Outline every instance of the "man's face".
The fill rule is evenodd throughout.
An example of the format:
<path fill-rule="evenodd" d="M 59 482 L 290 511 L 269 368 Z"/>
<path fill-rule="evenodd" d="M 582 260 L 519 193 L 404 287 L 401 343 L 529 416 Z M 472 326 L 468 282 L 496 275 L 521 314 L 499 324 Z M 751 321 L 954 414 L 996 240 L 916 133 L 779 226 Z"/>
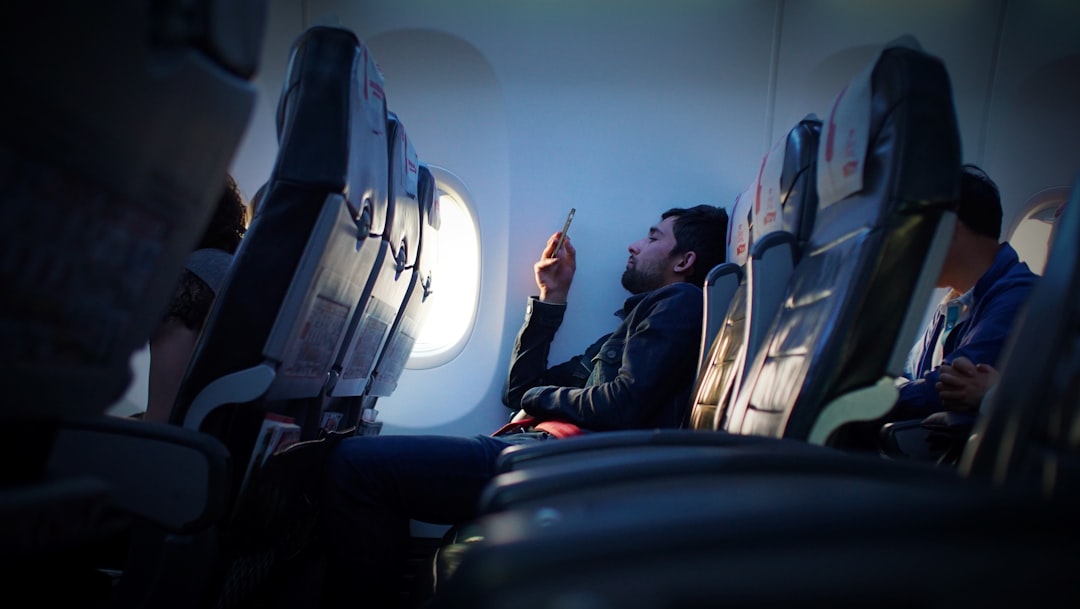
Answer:
<path fill-rule="evenodd" d="M 957 282 L 958 267 L 963 264 L 963 253 L 965 249 L 972 247 L 970 230 L 958 220 L 955 225 L 948 249 L 939 275 L 935 284 L 935 288 L 954 288 Z"/>
<path fill-rule="evenodd" d="M 662 287 L 679 279 L 674 270 L 674 257 L 672 253 L 676 244 L 674 229 L 676 217 L 672 216 L 663 220 L 657 225 L 650 228 L 648 236 L 631 244 L 628 248 L 630 255 L 622 279 L 622 286 L 634 295 Z"/>

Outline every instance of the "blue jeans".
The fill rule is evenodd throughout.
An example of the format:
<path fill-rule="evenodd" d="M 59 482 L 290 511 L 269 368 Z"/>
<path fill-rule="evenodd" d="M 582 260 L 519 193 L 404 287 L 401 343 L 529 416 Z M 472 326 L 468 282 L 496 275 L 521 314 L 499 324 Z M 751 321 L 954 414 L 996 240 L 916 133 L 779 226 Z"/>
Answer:
<path fill-rule="evenodd" d="M 393 607 L 397 605 L 403 565 L 407 557 L 410 538 L 409 521 L 413 519 L 438 524 L 462 523 L 474 518 L 481 491 L 493 476 L 496 459 L 502 450 L 511 445 L 540 441 L 552 437 L 543 431 L 494 437 L 481 435 L 472 437 L 432 436 L 357 436 L 342 441 L 331 459 L 324 515 L 327 566 L 324 584 L 324 605 L 331 607 Z"/>

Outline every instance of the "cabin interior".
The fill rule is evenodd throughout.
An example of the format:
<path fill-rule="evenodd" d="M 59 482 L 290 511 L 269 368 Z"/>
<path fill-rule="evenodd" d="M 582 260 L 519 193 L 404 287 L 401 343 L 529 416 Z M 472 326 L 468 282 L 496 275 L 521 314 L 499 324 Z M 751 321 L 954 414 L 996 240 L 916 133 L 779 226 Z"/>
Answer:
<path fill-rule="evenodd" d="M 1078 601 L 1066 582 L 1078 565 L 1069 513 L 1076 503 L 1076 355 L 1073 349 L 1077 222 L 1064 212 L 1080 177 L 1080 4 L 1059 0 L 954 0 L 582 1 L 284 0 L 170 3 L 129 2 L 107 8 L 19 2 L 0 28 L 6 80 L 20 93 L 3 122 L 4 278 L 14 287 L 3 300 L 5 453 L 9 464 L 0 491 L 5 582 L 68 583 L 39 593 L 81 607 L 282 606 L 264 591 L 310 530 L 312 479 L 333 443 L 354 434 L 484 434 L 508 421 L 501 394 L 512 343 L 534 285 L 532 264 L 572 207 L 577 269 L 568 315 L 551 349 L 550 362 L 574 356 L 626 297 L 615 277 L 625 266 L 626 248 L 667 208 L 708 203 L 746 214 L 736 199 L 760 182 L 767 156 L 810 114 L 829 125 L 838 95 L 891 45 L 907 45 L 941 61 L 949 79 L 956 129 L 940 133 L 943 148 L 958 136 L 960 161 L 983 167 L 1001 189 L 1004 234 L 1033 270 L 1050 278 L 1038 302 L 1044 327 L 1014 342 L 998 401 L 1023 413 L 979 424 L 946 475 L 994 480 L 970 493 L 916 477 L 882 491 L 872 475 L 835 493 L 862 493 L 868 507 L 922 506 L 962 520 L 961 508 L 987 511 L 959 530 L 928 526 L 943 556 L 970 560 L 1007 518 L 1042 520 L 1042 527 L 1003 532 L 1001 547 L 1018 551 L 996 568 L 975 560 L 960 576 L 1000 575 L 1030 559 L 1010 597 L 991 586 L 972 597 L 997 607 L 1024 595 L 1052 606 L 1050 592 Z M 431 558 L 448 527 L 413 523 L 417 556 L 405 583 L 416 607 L 705 607 L 724 581 L 684 595 L 692 565 L 745 576 L 736 604 L 798 603 L 756 578 L 773 557 L 787 569 L 807 568 L 816 549 L 871 583 L 885 579 L 853 569 L 860 551 L 891 567 L 920 553 L 918 547 L 890 553 L 878 546 L 926 523 L 884 532 L 868 519 L 852 518 L 850 531 L 816 513 L 806 518 L 805 546 L 774 544 L 766 521 L 729 538 L 700 535 L 714 552 L 703 563 L 657 513 L 685 500 L 687 525 L 706 527 L 726 503 L 713 482 L 682 473 L 612 490 L 540 492 L 551 479 L 525 474 L 477 529 L 480 542 L 442 593 L 427 590 Z M 224 173 L 234 176 L 248 203 L 267 184 L 266 206 L 251 224 L 230 297 L 214 310 L 189 369 L 184 407 L 169 424 L 145 430 L 149 333 L 203 224 Z M 360 60 L 326 79 L 343 90 L 337 115 L 305 97 L 297 41 L 319 27 L 355 34 Z M 565 566 L 595 578 L 571 579 L 580 596 L 543 593 L 523 602 L 499 564 L 538 569 Z M 250 468 L 267 412 L 296 421 L 299 447 Z M 556 548 L 552 540 L 589 539 L 602 548 L 641 530 L 667 530 L 669 537 L 641 535 L 639 547 L 674 564 Z M 810 480 L 834 488 L 815 474 L 784 478 L 786 496 L 746 477 L 746 496 L 802 502 Z M 807 598 L 859 602 L 881 595 L 870 583 L 838 598 L 819 591 L 843 577 L 792 578 Z M 902 329 L 922 328 L 944 293 L 920 283 Z M 949 581 L 910 591 L 911 600 L 962 599 L 967 585 Z M 317 318 L 332 338 L 311 351 L 297 328 Z M 553 504 L 571 516 L 552 539 L 537 523 Z M 763 553 L 744 563 L 722 543 L 754 544 L 760 533 Z M 619 587 L 644 568 L 654 575 L 637 598 Z M 588 519 L 589 511 L 628 521 L 630 529 Z M 740 523 L 760 507 L 747 505 L 726 515 Z M 429 305 L 415 319 L 403 313 L 411 300 Z M 376 165 L 366 161 L 371 150 L 389 151 Z M 670 491 L 673 504 L 642 497 Z M 390 379 L 373 391 L 373 369 Z M 255 587 L 232 596 L 236 580 Z M 1024 375 L 1039 388 L 1022 393 Z"/>

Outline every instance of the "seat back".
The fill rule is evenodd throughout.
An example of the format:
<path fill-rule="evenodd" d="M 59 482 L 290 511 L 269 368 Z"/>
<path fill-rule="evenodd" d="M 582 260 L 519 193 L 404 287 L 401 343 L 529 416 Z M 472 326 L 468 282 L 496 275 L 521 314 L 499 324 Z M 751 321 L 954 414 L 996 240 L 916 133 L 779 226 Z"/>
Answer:
<path fill-rule="evenodd" d="M 389 164 L 388 169 L 389 196 L 391 213 L 380 237 L 386 254 L 381 258 L 360 297 L 360 305 L 349 323 L 341 349 L 337 353 L 333 368 L 334 378 L 327 393 L 333 398 L 330 408 L 343 412 L 348 426 L 355 425 L 359 418 L 363 398 L 368 392 L 375 365 L 391 334 L 391 330 L 404 306 L 412 276 L 411 269 L 416 263 L 420 241 L 420 209 L 418 201 L 418 180 L 419 162 L 415 148 L 408 137 L 403 122 L 391 111 L 387 122 Z"/>
<path fill-rule="evenodd" d="M 216 584 L 208 593 L 224 606 L 243 602 L 264 584 L 275 561 L 303 541 L 314 520 L 319 490 L 313 471 L 321 471 L 331 443 L 324 434 L 323 402 L 331 368 L 344 340 L 346 329 L 362 301 L 360 296 L 386 254 L 385 233 L 394 213 L 388 197 L 387 115 L 382 77 L 370 52 L 352 31 L 338 27 L 316 26 L 303 31 L 294 42 L 277 111 L 279 150 L 258 211 L 235 255 L 223 287 L 214 302 L 171 413 L 171 422 L 219 438 L 232 456 L 225 516 L 218 524 L 219 535 L 214 546 L 192 562 L 191 574 L 205 576 Z M 158 588 L 180 592 L 187 580 L 163 568 Z M 166 540 L 153 554 L 158 562 L 178 560 L 179 544 Z"/>
<path fill-rule="evenodd" d="M 38 418 L 101 414 L 123 394 L 131 379 L 130 355 L 143 346 L 159 320 L 186 259 L 210 217 L 225 174 L 254 106 L 255 91 L 248 81 L 256 69 L 265 7 L 253 2 L 229 17 L 213 10 L 204 17 L 211 36 L 178 40 L 166 49 L 160 42 L 160 21 L 142 10 L 118 6 L 98 12 L 71 2 L 60 24 L 52 10 L 21 3 L 5 16 L 3 48 L 7 57 L 33 60 L 7 60 L 0 69 L 9 92 L 0 139 L 3 164 L 4 295 L 0 303 L 3 363 L 0 383 L 5 399 L 2 416 Z M 172 68 L 164 75 L 155 65 L 167 56 Z"/>
<path fill-rule="evenodd" d="M 294 43 L 278 111 L 279 152 L 259 211 L 235 256 L 222 291 L 216 299 L 171 413 L 171 422 L 222 437 L 243 468 L 268 411 L 292 418 L 301 428 L 303 440 L 317 438 L 321 423 L 321 399 L 330 369 L 365 286 L 382 253 L 384 229 L 393 213 L 387 199 L 386 111 L 381 78 L 373 58 L 352 31 L 318 25 L 303 32 Z"/>
<path fill-rule="evenodd" d="M 817 150 L 821 121 L 811 114 L 794 126 L 784 137 L 779 139 L 763 159 L 756 185 L 752 215 L 753 240 L 746 269 L 747 299 L 743 335 L 736 349 L 735 367 L 726 390 L 725 407 L 739 392 L 747 372 L 784 297 L 787 284 L 811 233 L 817 208 L 817 194 L 815 186 Z M 714 428 L 724 428 L 724 419 L 717 418 Z M 722 409 L 719 414 L 725 418 L 728 410 Z"/>
<path fill-rule="evenodd" d="M 703 293 L 704 303 L 702 333 L 698 364 L 699 376 L 713 343 L 724 327 L 724 318 L 735 294 L 742 282 L 743 269 L 739 264 L 724 262 L 713 267 L 706 276 L 703 286 Z"/>
<path fill-rule="evenodd" d="M 422 162 L 419 166 L 417 194 L 418 227 L 416 255 L 409 264 L 411 278 L 405 296 L 405 301 L 389 333 L 389 338 L 375 366 L 368 395 L 374 397 L 388 397 L 396 388 L 400 377 L 429 311 L 429 297 L 435 288 L 433 284 L 433 267 L 438 257 L 438 232 L 440 224 L 434 176 Z"/>
<path fill-rule="evenodd" d="M 724 397 L 724 390 L 733 367 L 743 332 L 746 294 L 744 276 L 744 266 L 748 258 L 751 231 L 750 216 L 750 198 L 745 192 L 737 196 L 729 214 L 726 261 L 714 267 L 706 278 L 704 295 L 705 301 L 705 319 L 701 358 L 689 406 L 688 427 L 700 430 L 713 430 L 715 414 Z M 707 336 L 711 336 L 707 343 L 703 340 Z"/>
<path fill-rule="evenodd" d="M 960 145 L 949 80 L 942 62 L 914 47 L 912 43 L 890 45 L 837 96 L 825 127 L 824 140 L 817 150 L 818 209 L 812 234 L 790 279 L 782 305 L 764 337 L 725 426 L 728 431 L 830 443 L 834 432 L 849 421 L 879 419 L 897 399 L 894 379 L 901 374 L 904 357 L 915 336 L 946 251 L 956 217 L 950 209 L 959 192 Z"/>
<path fill-rule="evenodd" d="M 775 313 L 801 244 L 809 235 L 816 206 L 816 191 L 812 186 L 817 137 L 820 131 L 820 121 L 811 115 L 799 123 L 764 156 L 758 176 L 747 190 L 736 198 L 728 238 L 728 262 L 716 269 L 730 265 L 741 270 L 734 276 L 738 282 L 721 317 L 720 328 L 700 369 L 691 404 L 691 427 L 698 429 L 716 429 L 722 426 L 726 406 L 740 385 L 748 359 L 752 359 L 766 327 Z M 780 252 L 782 245 L 787 245 L 787 252 Z"/>
<path fill-rule="evenodd" d="M 41 574 L 63 585 L 32 589 L 37 603 L 72 599 L 65 566 L 92 542 L 111 534 L 120 520 L 112 510 L 114 489 L 105 478 L 51 468 L 51 454 L 68 421 L 109 420 L 103 413 L 122 396 L 131 380 L 130 357 L 145 343 L 160 320 L 186 258 L 207 224 L 255 103 L 256 92 L 250 81 L 258 65 L 266 6 L 257 0 L 228 11 L 222 2 L 203 2 L 206 11 L 191 19 L 184 6 L 162 5 L 152 15 L 145 1 L 93 5 L 79 2 L 17 3 L 7 6 L 0 30 L 0 72 L 7 91 L 0 131 L 0 261 L 4 288 L 0 297 L 0 455 L 5 463 L 0 480 L 0 566 L 9 582 L 43 581 Z M 162 24 L 181 24 L 166 33 Z"/>

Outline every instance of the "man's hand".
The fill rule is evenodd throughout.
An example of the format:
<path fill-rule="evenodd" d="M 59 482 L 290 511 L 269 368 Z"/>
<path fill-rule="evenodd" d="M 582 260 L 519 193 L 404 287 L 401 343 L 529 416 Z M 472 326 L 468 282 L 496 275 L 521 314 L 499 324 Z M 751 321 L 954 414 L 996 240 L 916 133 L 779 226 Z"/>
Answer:
<path fill-rule="evenodd" d="M 968 411 L 977 409 L 984 395 L 998 382 L 1000 375 L 996 369 L 986 364 L 975 364 L 968 359 L 960 356 L 950 364 L 942 364 L 939 368 L 939 381 L 934 386 L 949 410 Z"/>
<path fill-rule="evenodd" d="M 565 239 L 562 249 L 557 258 L 552 256 L 561 233 L 556 232 L 548 240 L 541 257 L 534 265 L 535 277 L 541 301 L 556 304 L 565 304 L 576 268 L 576 251 L 569 238 Z"/>

